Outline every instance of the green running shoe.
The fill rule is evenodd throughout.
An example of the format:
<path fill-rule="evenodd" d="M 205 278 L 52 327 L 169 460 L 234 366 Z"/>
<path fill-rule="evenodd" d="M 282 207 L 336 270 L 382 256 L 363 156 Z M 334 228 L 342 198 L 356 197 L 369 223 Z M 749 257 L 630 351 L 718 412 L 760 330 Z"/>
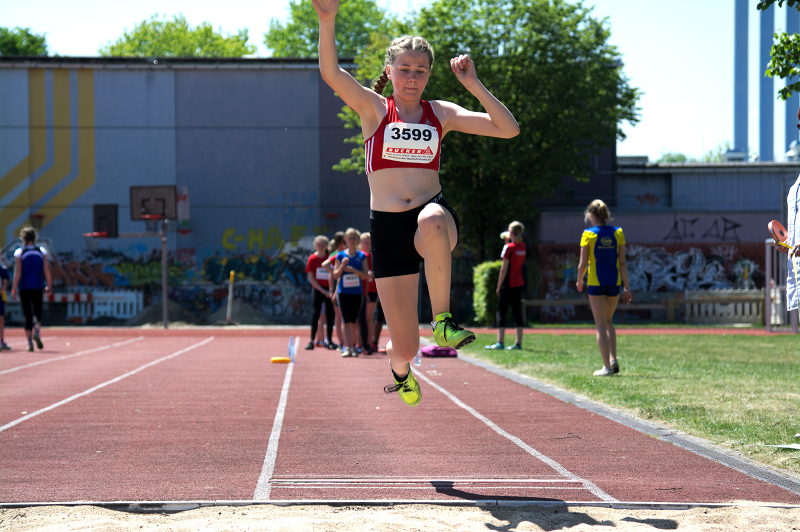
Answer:
<path fill-rule="evenodd" d="M 431 323 L 435 340 L 439 346 L 446 347 L 451 347 L 458 349 L 474 341 L 476 337 L 474 333 L 459 326 L 455 321 L 450 313 L 446 312 L 435 316 L 435 321 Z"/>
<path fill-rule="evenodd" d="M 395 377 L 395 385 L 386 385 L 383 391 L 388 394 L 398 392 L 402 400 L 409 406 L 416 406 L 421 401 L 421 390 L 409 367 L 409 372 L 405 381 L 399 383 Z"/>

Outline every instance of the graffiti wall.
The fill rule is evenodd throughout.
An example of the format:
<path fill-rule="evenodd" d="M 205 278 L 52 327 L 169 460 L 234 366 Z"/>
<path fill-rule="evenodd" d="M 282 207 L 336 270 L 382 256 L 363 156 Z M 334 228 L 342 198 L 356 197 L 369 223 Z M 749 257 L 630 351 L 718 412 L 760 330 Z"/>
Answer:
<path fill-rule="evenodd" d="M 696 243 L 691 245 L 675 244 L 661 246 L 629 244 L 625 249 L 631 288 L 634 294 L 653 293 L 671 293 L 698 290 L 733 289 L 761 289 L 764 281 L 763 262 L 764 249 L 761 243 L 715 244 Z M 541 282 L 537 288 L 536 297 L 546 299 L 560 299 L 579 295 L 575 287 L 579 257 L 579 249 L 577 245 L 542 244 L 537 251 L 541 266 Z M 568 307 L 547 308 L 548 317 L 556 319 L 566 319 L 575 316 L 575 309 Z"/>

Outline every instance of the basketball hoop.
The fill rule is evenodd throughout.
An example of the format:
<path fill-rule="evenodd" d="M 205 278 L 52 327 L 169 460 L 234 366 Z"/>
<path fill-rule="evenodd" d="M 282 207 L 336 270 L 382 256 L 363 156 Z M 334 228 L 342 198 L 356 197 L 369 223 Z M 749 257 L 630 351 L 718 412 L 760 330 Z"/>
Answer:
<path fill-rule="evenodd" d="M 35 229 L 39 230 L 42 228 L 43 222 L 45 215 L 41 213 L 34 213 L 29 216 L 30 220 L 30 225 Z"/>
<path fill-rule="evenodd" d="M 150 233 L 155 233 L 159 232 L 159 221 L 165 218 L 161 215 L 157 214 L 141 214 L 140 218 L 145 221 L 146 225 L 146 231 Z"/>
<path fill-rule="evenodd" d="M 100 238 L 108 238 L 108 232 L 90 232 L 88 233 L 83 233 L 83 235 L 86 245 L 88 251 L 92 252 L 96 251 L 98 244 Z"/>

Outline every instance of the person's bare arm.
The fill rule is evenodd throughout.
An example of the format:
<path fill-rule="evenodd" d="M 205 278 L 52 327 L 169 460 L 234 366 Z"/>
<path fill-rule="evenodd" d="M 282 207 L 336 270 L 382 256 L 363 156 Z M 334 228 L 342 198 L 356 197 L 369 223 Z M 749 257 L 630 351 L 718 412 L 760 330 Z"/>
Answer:
<path fill-rule="evenodd" d="M 460 55 L 450 60 L 451 70 L 458 80 L 480 103 L 486 112 L 477 112 L 469 111 L 458 105 L 451 102 L 439 101 L 438 103 L 445 112 L 446 120 L 445 126 L 448 131 L 458 131 L 471 134 L 503 138 L 512 138 L 519 134 L 520 128 L 512 113 L 479 81 L 473 60 L 467 55 Z"/>
<path fill-rule="evenodd" d="M 584 280 L 588 267 L 588 255 L 589 251 L 588 246 L 582 246 L 580 249 L 580 256 L 577 274 L 576 288 L 578 292 L 582 292 L 584 287 Z"/>
<path fill-rule="evenodd" d="M 318 49 L 320 73 L 323 79 L 338 95 L 345 103 L 359 114 L 362 118 L 366 115 L 373 117 L 377 113 L 377 109 L 383 106 L 382 97 L 373 91 L 363 86 L 339 65 L 335 37 L 335 22 L 339 6 L 339 0 L 311 0 L 318 15 L 319 21 L 319 40 Z"/>
<path fill-rule="evenodd" d="M 630 290 L 630 286 L 627 265 L 625 255 L 625 245 L 621 245 L 619 248 L 618 265 L 619 263 L 620 274 L 623 285 L 623 290 L 621 297 L 622 302 L 626 303 L 630 303 L 634 297 Z"/>

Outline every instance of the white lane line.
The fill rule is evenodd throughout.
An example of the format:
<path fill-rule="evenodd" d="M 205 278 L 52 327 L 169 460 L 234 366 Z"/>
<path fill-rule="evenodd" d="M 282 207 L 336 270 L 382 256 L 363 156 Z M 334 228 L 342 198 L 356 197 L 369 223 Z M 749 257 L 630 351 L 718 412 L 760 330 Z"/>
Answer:
<path fill-rule="evenodd" d="M 212 336 L 188 347 L 143 365 L 133 370 L 100 384 L 53 404 L 19 418 L 4 425 L 0 426 L 0 433 L 34 417 L 68 403 L 74 400 L 88 395 L 102 388 L 120 381 L 126 378 L 136 374 L 148 368 L 156 365 L 164 361 L 174 358 L 194 349 L 208 343 L 215 338 Z"/>
<path fill-rule="evenodd" d="M 368 485 L 329 485 L 307 484 L 298 484 L 294 485 L 279 485 L 275 487 L 284 490 L 296 489 L 309 490 L 343 490 L 347 489 L 354 490 L 389 491 L 389 492 L 402 491 L 429 491 L 433 488 L 437 488 L 445 490 L 459 490 L 459 486 L 390 486 Z M 481 491 L 498 490 L 523 489 L 527 492 L 540 491 L 578 491 L 585 492 L 586 488 L 582 486 L 531 486 L 509 485 L 493 485 L 489 486 L 478 486 Z M 473 488 L 471 485 L 464 488 Z M 504 493 L 503 496 L 509 495 Z"/>
<path fill-rule="evenodd" d="M 143 339 L 143 335 L 135 338 L 94 348 L 78 352 L 73 354 L 60 356 L 41 360 L 20 366 L 14 367 L 0 371 L 0 375 L 6 374 L 51 362 L 72 358 L 108 349 L 125 345 Z"/>
<path fill-rule="evenodd" d="M 544 463 L 562 475 L 567 478 L 581 483 L 593 494 L 605 502 L 615 503 L 619 501 L 605 492 L 593 483 L 574 474 L 554 460 L 541 453 L 517 437 L 509 433 L 481 414 L 473 408 L 463 402 L 454 395 L 438 384 L 434 382 L 420 372 L 415 374 L 415 377 L 419 378 L 442 393 L 457 405 L 481 421 L 498 434 L 506 438 L 531 455 Z"/>
<path fill-rule="evenodd" d="M 253 497 L 257 501 L 264 501 L 269 500 L 271 492 L 270 482 L 274 469 L 277 456 L 278 445 L 286 406 L 291 379 L 293 371 L 294 363 L 289 363 L 285 374 L 278 405 L 273 424 L 262 469 Z"/>
<path fill-rule="evenodd" d="M 546 483 L 579 483 L 578 481 L 572 480 L 560 476 L 556 478 L 468 478 L 451 477 L 431 478 L 397 478 L 375 477 L 337 478 L 282 478 L 278 477 L 271 480 L 272 484 L 287 483 L 301 483 L 346 484 L 358 483 L 381 484 L 440 484 L 444 483 L 471 484 L 497 483 L 501 482 L 508 483 L 533 484 Z"/>

